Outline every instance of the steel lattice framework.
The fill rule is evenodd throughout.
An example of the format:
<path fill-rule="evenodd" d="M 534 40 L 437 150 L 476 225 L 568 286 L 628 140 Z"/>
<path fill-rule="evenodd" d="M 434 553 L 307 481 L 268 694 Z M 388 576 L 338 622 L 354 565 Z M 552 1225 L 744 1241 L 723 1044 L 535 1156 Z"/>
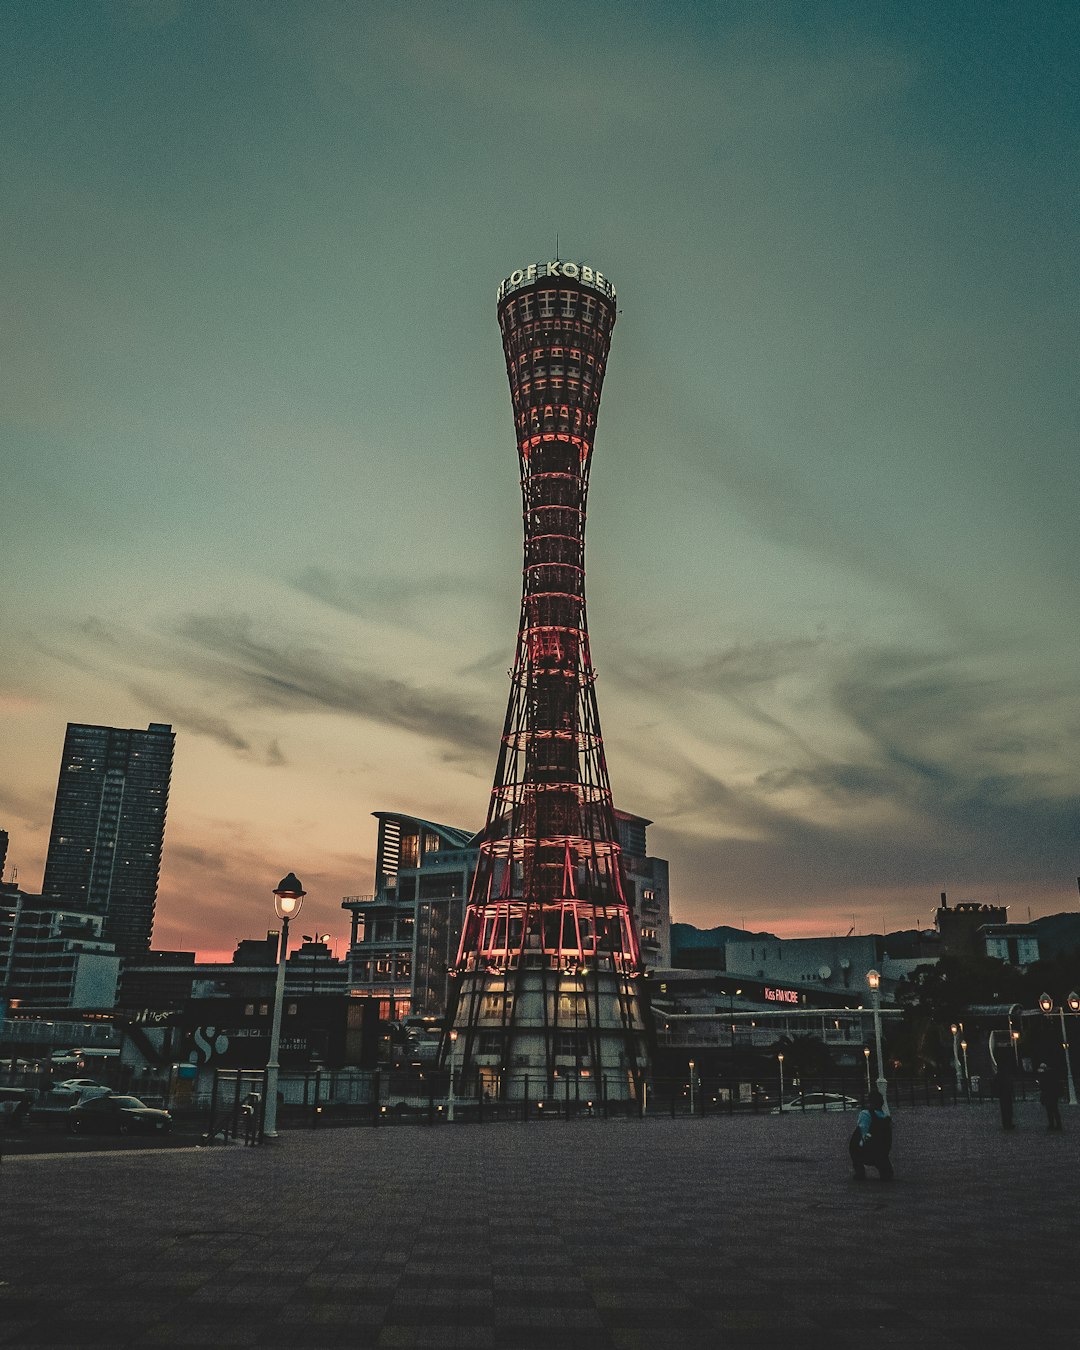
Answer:
<path fill-rule="evenodd" d="M 614 289 L 589 266 L 559 261 L 519 270 L 501 286 L 498 310 L 516 427 L 524 517 L 524 569 L 520 625 L 498 763 L 458 955 L 451 1066 L 463 1080 L 504 1097 L 559 1091 L 561 1078 L 623 1099 L 637 1097 L 646 1067 L 639 945 L 627 896 L 595 692 L 585 606 L 585 520 L 593 438 L 616 308 Z"/>

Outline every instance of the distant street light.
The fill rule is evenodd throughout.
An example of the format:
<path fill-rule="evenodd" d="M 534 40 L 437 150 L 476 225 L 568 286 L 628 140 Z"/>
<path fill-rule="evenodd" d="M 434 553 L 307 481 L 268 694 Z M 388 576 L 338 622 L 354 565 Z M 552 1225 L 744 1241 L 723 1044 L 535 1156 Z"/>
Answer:
<path fill-rule="evenodd" d="M 734 1053 L 735 1045 L 734 1000 L 735 997 L 741 995 L 743 991 L 741 987 L 735 990 L 732 994 L 729 990 L 729 1013 L 730 1035 L 730 1049 Z"/>
<path fill-rule="evenodd" d="M 452 1123 L 455 1118 L 455 1057 L 456 1045 L 459 1034 L 457 1030 L 450 1030 L 449 1035 L 450 1045 L 449 1068 L 449 1085 L 447 1119 Z"/>
<path fill-rule="evenodd" d="M 278 1101 L 279 1049 L 288 941 L 289 921 L 299 913 L 306 893 L 294 872 L 282 879 L 275 891 L 275 911 L 283 923 L 279 947 L 270 1048 L 267 1069 L 267 1085 L 263 1133 L 265 1138 L 277 1139 L 276 1121 Z"/>
<path fill-rule="evenodd" d="M 966 1039 L 961 1039 L 960 1046 L 963 1057 L 963 1072 L 965 1085 L 966 1089 L 970 1090 L 970 1081 L 967 1052 L 968 1046 Z"/>
<path fill-rule="evenodd" d="M 784 1089 L 784 1053 L 778 1053 L 777 1057 L 779 1069 L 779 1104 L 782 1110 L 783 1105 Z"/>
<path fill-rule="evenodd" d="M 883 1100 L 883 1108 L 886 1114 L 890 1114 L 887 1102 L 887 1082 L 884 1069 L 880 1005 L 880 989 L 881 975 L 875 970 L 870 970 L 867 974 L 867 982 L 871 991 L 873 1002 L 873 1014 L 878 1074 L 876 1082 L 877 1088 Z"/>
<path fill-rule="evenodd" d="M 695 1077 L 696 1065 L 694 1060 L 689 1060 L 689 1071 L 690 1112 L 692 1117 L 695 1113 Z"/>
<path fill-rule="evenodd" d="M 870 1060 L 871 1050 L 867 1045 L 863 1050 L 865 1060 L 866 1080 L 867 1092 L 869 1093 L 871 1089 Z"/>

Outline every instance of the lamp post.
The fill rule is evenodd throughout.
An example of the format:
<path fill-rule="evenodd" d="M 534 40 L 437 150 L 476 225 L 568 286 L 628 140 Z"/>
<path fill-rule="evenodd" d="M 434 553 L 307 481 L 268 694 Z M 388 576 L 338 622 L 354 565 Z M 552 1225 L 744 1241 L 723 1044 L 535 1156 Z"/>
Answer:
<path fill-rule="evenodd" d="M 867 975 L 867 982 L 871 990 L 873 1005 L 873 1015 L 878 1072 L 876 1086 L 883 1099 L 883 1108 L 886 1114 L 890 1114 L 887 1102 L 887 1081 L 885 1075 L 882 1048 L 882 1037 L 880 1007 L 880 987 L 881 975 L 875 970 L 870 970 Z"/>
<path fill-rule="evenodd" d="M 730 1037 L 730 1048 L 733 1055 L 735 1048 L 734 998 L 741 995 L 743 991 L 741 987 L 735 990 L 732 994 L 729 990 L 729 1015 Z"/>
<path fill-rule="evenodd" d="M 1064 1005 L 1061 1016 L 1063 1045 L 1065 1057 L 1069 1098 L 1069 1103 L 1072 1107 L 1077 1105 L 1077 1097 L 1071 1063 L 1071 1050 L 1065 1028 L 1064 1013 Z M 1080 996 L 1075 992 L 1070 992 L 1066 1000 L 1071 1013 L 1075 1014 L 1080 1012 Z"/>
<path fill-rule="evenodd" d="M 1020 1063 L 1019 1050 L 1020 1032 L 1013 1027 L 1013 1017 L 1016 1012 L 1021 1009 L 1021 1004 L 1014 1004 L 1009 1007 L 1008 1019 L 1010 1038 L 1014 1052 L 1014 1058 L 1017 1069 Z"/>
<path fill-rule="evenodd" d="M 965 1088 L 966 1091 L 970 1092 L 970 1081 L 967 1052 L 968 1044 L 966 1039 L 960 1039 L 960 1047 L 963 1058 L 963 1073 Z"/>
<path fill-rule="evenodd" d="M 1071 1063 L 1071 1055 L 1065 1020 L 1065 1002 L 1058 1008 L 1061 1025 L 1061 1041 L 1065 1063 L 1069 1106 L 1078 1105 Z M 1039 1008 L 1047 1015 L 1053 1012 L 1054 1005 L 1052 997 L 1045 993 L 1039 996 Z M 1071 1012 L 1080 1012 L 1080 996 L 1071 991 L 1066 1000 Z"/>
<path fill-rule="evenodd" d="M 447 1116 L 448 1122 L 453 1122 L 455 1118 L 455 1056 L 458 1034 L 457 1030 L 450 1030 L 449 1035 L 450 1044 L 448 1105 Z"/>
<path fill-rule="evenodd" d="M 871 1089 L 870 1061 L 871 1052 L 870 1047 L 866 1046 L 863 1051 L 865 1063 L 866 1079 L 867 1092 L 869 1093 Z"/>
<path fill-rule="evenodd" d="M 306 893 L 294 872 L 282 879 L 274 892 L 276 913 L 283 923 L 279 949 L 270 1048 L 267 1066 L 267 1085 L 263 1134 L 266 1139 L 277 1139 L 278 1078 L 280 1066 L 278 1062 L 288 940 L 289 921 L 299 913 Z"/>
<path fill-rule="evenodd" d="M 783 1111 L 784 1085 L 784 1055 L 782 1052 L 777 1054 L 779 1073 L 779 1106 Z"/>
<path fill-rule="evenodd" d="M 953 1040 L 953 1056 L 955 1079 L 955 1086 L 958 1094 L 963 1088 L 961 1063 L 959 1056 L 959 1036 L 963 1029 L 961 1023 L 953 1023 L 950 1028 Z"/>
<path fill-rule="evenodd" d="M 696 1064 L 694 1060 L 690 1060 L 688 1065 L 689 1073 L 690 1113 L 692 1117 L 695 1113 L 695 1078 Z"/>

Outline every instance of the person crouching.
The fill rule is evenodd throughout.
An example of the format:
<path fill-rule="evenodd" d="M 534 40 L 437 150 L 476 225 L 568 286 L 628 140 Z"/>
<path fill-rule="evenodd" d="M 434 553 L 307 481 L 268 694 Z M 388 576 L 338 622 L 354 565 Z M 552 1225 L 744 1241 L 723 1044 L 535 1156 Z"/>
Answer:
<path fill-rule="evenodd" d="M 865 1168 L 869 1166 L 877 1169 L 881 1181 L 891 1181 L 894 1175 L 890 1157 L 892 1142 L 892 1121 L 886 1109 L 882 1095 L 876 1091 L 869 1093 L 866 1106 L 860 1113 L 849 1143 L 849 1151 L 856 1181 L 866 1180 Z"/>

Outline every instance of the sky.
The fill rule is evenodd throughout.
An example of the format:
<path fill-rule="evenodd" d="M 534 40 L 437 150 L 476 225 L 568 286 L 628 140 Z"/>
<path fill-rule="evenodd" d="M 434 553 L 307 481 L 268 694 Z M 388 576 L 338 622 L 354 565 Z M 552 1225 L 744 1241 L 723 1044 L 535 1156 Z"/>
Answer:
<path fill-rule="evenodd" d="M 1080 867 L 1080 696 L 1077 685 L 1080 344 L 1080 9 L 1073 3 L 684 0 L 513 4 L 298 0 L 11 0 L 0 9 L 0 288 L 0 491 L 4 521 L 0 595 L 0 818 L 23 887 L 40 887 L 65 723 L 174 724 L 177 740 L 154 943 L 220 953 L 274 925 L 271 888 L 292 869 L 310 892 L 301 926 L 347 938 L 341 896 L 372 892 L 377 810 L 398 810 L 471 830 L 483 825 L 507 695 L 521 587 L 520 502 L 513 427 L 494 305 L 498 283 L 516 267 L 557 256 L 591 263 L 612 280 L 620 298 L 591 474 L 587 589 L 599 703 L 616 805 L 651 819 L 650 851 L 670 860 L 673 917 L 799 935 L 929 925 L 938 894 L 1010 905 L 1014 919 L 1076 907 Z"/>

